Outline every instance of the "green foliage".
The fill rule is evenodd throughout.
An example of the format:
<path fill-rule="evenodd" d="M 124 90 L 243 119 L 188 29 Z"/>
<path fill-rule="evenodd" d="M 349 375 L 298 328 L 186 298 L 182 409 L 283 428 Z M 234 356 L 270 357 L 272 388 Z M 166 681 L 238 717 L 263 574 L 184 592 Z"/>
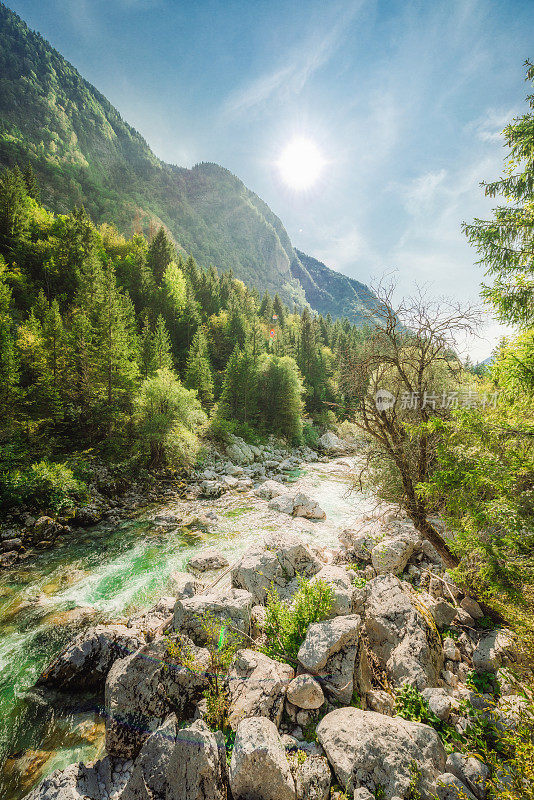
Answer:
<path fill-rule="evenodd" d="M 305 638 L 309 625 L 326 618 L 331 607 L 333 599 L 332 589 L 325 581 L 309 581 L 298 575 L 298 588 L 291 602 L 281 600 L 276 589 L 272 588 L 267 592 L 266 611 L 266 617 L 264 629 L 266 640 L 264 650 L 269 657 L 295 664 L 298 652 Z"/>
<path fill-rule="evenodd" d="M 396 694 L 395 701 L 395 706 L 396 714 L 405 719 L 430 725 L 435 728 L 439 727 L 441 721 L 431 710 L 427 701 L 421 694 L 417 688 L 406 683 Z"/>
<path fill-rule="evenodd" d="M 42 460 L 23 470 L 13 470 L 0 473 L 0 507 L 5 510 L 21 504 L 34 508 L 44 508 L 59 511 L 86 499 L 88 495 L 87 487 L 83 481 L 76 478 L 73 472 L 65 463 L 52 463 L 46 460 Z"/>
<path fill-rule="evenodd" d="M 410 764 L 410 782 L 407 795 L 405 800 L 421 800 L 420 786 L 421 780 L 421 771 L 414 759 Z"/>
<path fill-rule="evenodd" d="M 494 673 L 490 671 L 485 671 L 481 672 L 471 671 L 466 678 L 466 683 L 476 691 L 482 694 L 488 693 L 495 694 L 496 677 Z"/>

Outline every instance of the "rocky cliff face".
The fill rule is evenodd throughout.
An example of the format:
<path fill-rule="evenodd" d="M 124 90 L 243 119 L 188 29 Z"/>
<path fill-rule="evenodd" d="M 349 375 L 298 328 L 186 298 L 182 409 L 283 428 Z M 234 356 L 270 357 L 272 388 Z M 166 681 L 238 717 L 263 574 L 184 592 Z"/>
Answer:
<path fill-rule="evenodd" d="M 111 222 L 127 235 L 137 231 L 149 232 L 163 223 L 183 253 L 191 253 L 201 265 L 233 270 L 236 277 L 261 291 L 278 292 L 285 302 L 303 305 L 308 301 L 312 307 L 338 317 L 352 309 L 344 296 L 350 281 L 322 265 L 319 285 L 313 267 L 304 267 L 281 221 L 258 196 L 248 189 L 236 176 L 217 164 L 202 163 L 188 169 L 164 163 L 157 158 L 140 134 L 123 120 L 115 107 L 38 34 L 31 31 L 17 15 L 0 3 L 0 165 L 31 164 L 38 176 L 45 205 L 57 212 L 67 212 L 75 205 L 83 204 L 95 222 Z M 338 290 L 323 292 L 318 287 L 326 282 Z"/>

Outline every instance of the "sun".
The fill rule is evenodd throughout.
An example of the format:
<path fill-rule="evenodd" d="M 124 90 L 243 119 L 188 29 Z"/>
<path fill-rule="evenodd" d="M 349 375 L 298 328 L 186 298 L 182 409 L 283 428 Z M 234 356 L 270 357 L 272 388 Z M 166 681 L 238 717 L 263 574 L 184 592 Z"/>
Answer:
<path fill-rule="evenodd" d="M 311 188 L 318 180 L 326 163 L 320 151 L 314 142 L 305 138 L 296 138 L 286 145 L 277 163 L 278 170 L 284 183 L 291 188 L 298 191 L 303 191 Z"/>

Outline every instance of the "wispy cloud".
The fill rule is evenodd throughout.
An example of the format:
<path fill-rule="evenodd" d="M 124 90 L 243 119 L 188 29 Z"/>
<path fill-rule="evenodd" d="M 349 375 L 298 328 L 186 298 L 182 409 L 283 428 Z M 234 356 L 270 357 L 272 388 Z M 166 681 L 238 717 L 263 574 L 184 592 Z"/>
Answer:
<path fill-rule="evenodd" d="M 331 60 L 347 35 L 350 25 L 366 3 L 365 0 L 354 0 L 337 15 L 337 20 L 326 30 L 315 30 L 302 41 L 279 62 L 279 66 L 257 77 L 230 95 L 223 106 L 223 116 L 231 117 L 249 110 L 264 103 L 271 98 L 278 95 L 289 97 L 300 93 L 314 74 Z"/>

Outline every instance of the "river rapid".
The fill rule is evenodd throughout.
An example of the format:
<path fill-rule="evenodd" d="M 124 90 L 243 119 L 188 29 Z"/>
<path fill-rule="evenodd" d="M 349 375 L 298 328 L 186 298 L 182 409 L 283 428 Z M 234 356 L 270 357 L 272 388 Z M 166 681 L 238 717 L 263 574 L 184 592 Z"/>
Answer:
<path fill-rule="evenodd" d="M 353 460 L 345 457 L 322 463 L 304 464 L 290 490 L 302 490 L 326 511 L 327 520 L 318 522 L 277 514 L 251 492 L 227 494 L 212 500 L 178 501 L 150 507 L 118 525 L 103 524 L 75 532 L 51 550 L 41 552 L 0 575 L 0 799 L 19 800 L 46 775 L 73 762 L 94 760 L 102 753 L 104 725 L 99 704 L 91 697 L 66 698 L 62 704 L 32 688 L 41 671 L 79 631 L 98 622 L 125 620 L 134 612 L 148 608 L 162 596 L 171 594 L 172 572 L 184 569 L 189 558 L 207 546 L 216 546 L 232 562 L 249 546 L 268 531 L 283 529 L 301 533 L 308 540 L 325 547 L 337 545 L 337 533 L 375 505 L 372 497 L 349 491 Z"/>

